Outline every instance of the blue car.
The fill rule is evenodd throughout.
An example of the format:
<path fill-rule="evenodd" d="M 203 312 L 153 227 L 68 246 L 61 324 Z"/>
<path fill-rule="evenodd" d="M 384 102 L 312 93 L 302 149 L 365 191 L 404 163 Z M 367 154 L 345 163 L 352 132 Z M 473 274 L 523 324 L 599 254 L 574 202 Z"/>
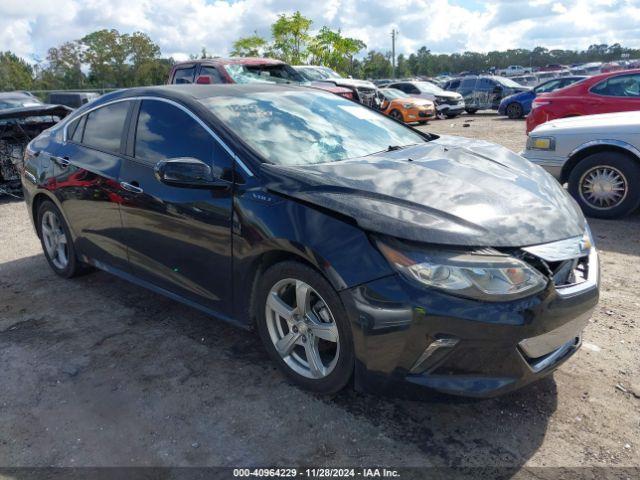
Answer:
<path fill-rule="evenodd" d="M 537 96 L 537 94 L 550 92 L 567 86 L 574 83 L 587 78 L 586 76 L 568 76 L 570 77 L 555 78 L 541 83 L 531 90 L 514 94 L 504 98 L 500 103 L 498 110 L 498 115 L 505 115 L 512 119 L 516 119 L 524 117 L 530 112 L 533 99 Z"/>

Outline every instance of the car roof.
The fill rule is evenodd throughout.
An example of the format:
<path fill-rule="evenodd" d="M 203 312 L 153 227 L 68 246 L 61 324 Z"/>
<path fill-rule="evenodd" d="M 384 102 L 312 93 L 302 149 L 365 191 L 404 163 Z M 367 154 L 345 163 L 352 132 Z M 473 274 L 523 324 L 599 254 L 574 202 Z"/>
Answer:
<path fill-rule="evenodd" d="M 21 91 L 11 91 L 9 92 L 0 92 L 0 98 L 7 99 L 25 99 L 23 98 L 31 99 L 35 99 L 35 97 L 29 93 Z"/>
<path fill-rule="evenodd" d="M 308 87 L 286 84 L 266 83 L 228 84 L 175 84 L 147 87 L 139 87 L 120 90 L 103 95 L 91 103 L 92 108 L 116 99 L 152 96 L 190 102 L 196 100 L 220 96 L 235 96 L 240 97 L 257 92 L 267 92 L 304 91 L 322 94 L 322 90 Z"/>
<path fill-rule="evenodd" d="M 174 66 L 174 68 L 199 64 L 206 65 L 228 65 L 232 64 L 245 65 L 282 65 L 287 63 L 277 59 L 257 57 L 230 57 L 228 58 L 211 58 L 191 60 L 177 63 Z"/>

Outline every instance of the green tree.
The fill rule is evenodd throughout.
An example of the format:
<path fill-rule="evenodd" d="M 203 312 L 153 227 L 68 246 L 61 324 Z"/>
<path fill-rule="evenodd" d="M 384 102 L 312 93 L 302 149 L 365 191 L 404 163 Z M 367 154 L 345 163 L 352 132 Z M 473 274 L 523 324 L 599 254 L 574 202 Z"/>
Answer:
<path fill-rule="evenodd" d="M 64 43 L 58 47 L 53 47 L 48 50 L 47 56 L 48 68 L 43 71 L 40 76 L 40 88 L 47 89 L 82 88 L 86 80 L 82 70 L 82 58 L 81 45 L 76 40 Z"/>
<path fill-rule="evenodd" d="M 281 14 L 271 28 L 274 42 L 271 50 L 275 56 L 289 63 L 296 64 L 304 63 L 307 55 L 306 48 L 310 39 L 309 30 L 312 24 L 312 20 L 303 16 L 298 10 L 295 13 L 289 16 L 285 14 Z"/>
<path fill-rule="evenodd" d="M 392 74 L 392 65 L 390 59 L 390 54 L 386 55 L 376 51 L 370 51 L 362 62 L 362 76 L 366 78 L 390 78 Z"/>
<path fill-rule="evenodd" d="M 99 87 L 112 87 L 127 86 L 128 69 L 126 62 L 129 55 L 129 35 L 121 35 L 117 30 L 113 29 L 110 30 L 104 29 L 89 34 L 82 38 L 81 42 L 84 48 L 83 57 L 83 61 L 89 65 L 90 71 L 89 78 L 92 84 Z"/>
<path fill-rule="evenodd" d="M 311 63 L 327 66 L 340 72 L 353 74 L 353 59 L 356 54 L 366 47 L 365 43 L 358 39 L 342 36 L 341 31 L 334 31 L 325 26 L 315 36 L 310 39 L 308 49 Z"/>
<path fill-rule="evenodd" d="M 268 42 L 257 34 L 255 31 L 254 34 L 250 36 L 240 38 L 233 43 L 233 48 L 231 52 L 231 56 L 246 57 L 258 57 L 263 55 Z"/>
<path fill-rule="evenodd" d="M 28 63 L 10 51 L 0 52 L 0 91 L 11 90 L 25 90 L 32 88 L 33 78 L 33 69 Z"/>

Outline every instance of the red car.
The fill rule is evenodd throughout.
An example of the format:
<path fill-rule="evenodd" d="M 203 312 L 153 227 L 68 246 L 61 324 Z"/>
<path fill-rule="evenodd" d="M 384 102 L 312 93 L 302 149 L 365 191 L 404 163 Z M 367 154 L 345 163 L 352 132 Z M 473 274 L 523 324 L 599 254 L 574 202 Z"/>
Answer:
<path fill-rule="evenodd" d="M 564 88 L 546 94 L 542 94 L 535 98 L 532 104 L 532 109 L 526 120 L 526 128 L 527 134 L 537 126 L 551 120 L 575 116 L 640 110 L 640 69 L 634 70 L 618 71 L 593 76 Z"/>
<path fill-rule="evenodd" d="M 195 60 L 178 63 L 174 65 L 169 75 L 167 84 L 176 84 L 195 83 L 202 84 L 267 82 L 276 83 L 299 84 L 327 91 L 353 100 L 353 92 L 349 89 L 329 84 L 325 82 L 308 82 L 293 67 L 282 61 L 268 58 L 246 57 L 238 57 L 236 58 L 216 58 Z"/>

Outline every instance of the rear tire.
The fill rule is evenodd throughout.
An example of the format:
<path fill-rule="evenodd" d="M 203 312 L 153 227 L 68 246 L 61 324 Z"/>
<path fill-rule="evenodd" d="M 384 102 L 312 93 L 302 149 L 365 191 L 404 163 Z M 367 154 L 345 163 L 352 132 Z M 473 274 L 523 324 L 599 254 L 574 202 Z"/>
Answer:
<path fill-rule="evenodd" d="M 37 216 L 37 231 L 41 242 L 45 257 L 53 271 L 58 275 L 64 278 L 71 278 L 87 272 L 88 268 L 77 259 L 76 252 L 70 231 L 60 211 L 53 202 L 47 200 L 42 202 L 38 209 Z"/>
<path fill-rule="evenodd" d="M 310 267 L 294 261 L 286 261 L 273 266 L 264 272 L 258 282 L 255 300 L 255 309 L 258 333 L 269 355 L 283 373 L 299 386 L 317 393 L 327 395 L 336 393 L 346 386 L 353 374 L 355 357 L 351 329 L 346 312 L 337 293 L 324 277 Z"/>
<path fill-rule="evenodd" d="M 467 109 L 465 110 L 467 114 L 472 115 L 476 114 L 478 110 L 476 109 Z"/>
<path fill-rule="evenodd" d="M 517 103 L 513 102 L 508 105 L 506 109 L 506 113 L 509 119 L 518 119 L 522 117 L 523 115 L 523 110 L 521 105 Z"/>
<path fill-rule="evenodd" d="M 606 219 L 613 219 L 622 217 L 630 213 L 640 205 L 640 165 L 637 160 L 624 153 L 613 151 L 606 151 L 590 155 L 581 160 L 573 169 L 569 176 L 569 191 L 587 216 Z"/>

